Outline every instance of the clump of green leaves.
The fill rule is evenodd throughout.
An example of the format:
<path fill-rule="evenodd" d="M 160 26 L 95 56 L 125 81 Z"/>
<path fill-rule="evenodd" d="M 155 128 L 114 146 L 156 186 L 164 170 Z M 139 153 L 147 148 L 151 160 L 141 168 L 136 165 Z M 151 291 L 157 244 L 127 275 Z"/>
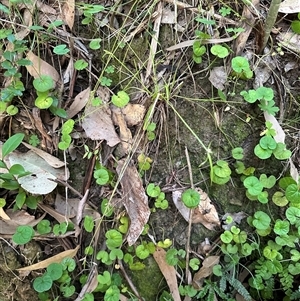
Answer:
<path fill-rule="evenodd" d="M 211 178 L 212 182 L 216 183 L 221 185 L 227 183 L 230 179 L 231 174 L 231 170 L 227 162 L 223 160 L 218 160 L 211 170 Z"/>
<path fill-rule="evenodd" d="M 259 106 L 261 110 L 266 112 L 272 115 L 275 115 L 279 110 L 279 109 L 275 104 L 274 97 L 274 93 L 273 89 L 265 87 L 259 87 L 259 88 L 255 90 L 243 91 L 239 94 L 244 97 L 244 100 L 250 103 L 255 103 L 258 99 L 259 103 L 258 106 Z"/>
<path fill-rule="evenodd" d="M 165 193 L 161 191 L 160 187 L 154 184 L 155 183 L 151 183 L 147 185 L 146 191 L 148 196 L 155 199 L 155 203 L 154 204 L 156 208 L 165 209 L 167 209 L 169 204 L 168 205 L 168 201 L 165 198 Z"/>
<path fill-rule="evenodd" d="M 68 119 L 63 125 L 61 131 L 61 136 L 60 141 L 58 145 L 58 147 L 60 150 L 64 150 L 68 149 L 70 145 L 72 140 L 71 135 L 70 135 L 73 130 L 75 123 L 76 122 L 72 119 Z"/>

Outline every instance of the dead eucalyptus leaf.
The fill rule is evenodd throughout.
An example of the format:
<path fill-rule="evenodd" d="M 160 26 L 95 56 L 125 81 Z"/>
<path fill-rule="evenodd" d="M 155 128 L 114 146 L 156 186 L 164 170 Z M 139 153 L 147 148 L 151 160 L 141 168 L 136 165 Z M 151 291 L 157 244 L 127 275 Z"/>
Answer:
<path fill-rule="evenodd" d="M 123 159 L 118 161 L 118 166 L 117 164 L 116 170 L 118 174 L 122 188 L 122 196 L 123 203 L 125 207 L 131 222 L 129 227 L 127 239 L 128 243 L 130 246 L 134 244 L 142 232 L 144 227 L 147 222 L 150 215 L 150 210 L 148 206 L 148 198 L 145 192 L 141 178 L 135 166 L 131 164 L 127 165 L 125 159 Z"/>
<path fill-rule="evenodd" d="M 77 114 L 85 107 L 89 100 L 90 94 L 90 89 L 88 86 L 88 88 L 80 92 L 74 99 L 70 106 L 66 111 L 69 119 L 73 117 Z"/>
<path fill-rule="evenodd" d="M 125 107 L 121 109 L 121 111 L 124 116 L 127 126 L 130 127 L 138 124 L 142 122 L 145 114 L 145 106 L 144 106 L 140 104 L 134 104 L 128 103 Z"/>
<path fill-rule="evenodd" d="M 167 283 L 174 301 L 181 301 L 177 282 L 176 271 L 174 267 L 175 266 L 170 266 L 166 261 L 166 252 L 163 248 L 157 247 L 154 253 L 153 252 L 153 256 L 161 271 Z"/>
<path fill-rule="evenodd" d="M 17 269 L 17 271 L 21 272 L 22 271 L 32 271 L 34 270 L 47 268 L 51 263 L 60 263 L 63 259 L 68 257 L 72 258 L 77 255 L 76 254 L 80 246 L 79 244 L 75 249 L 72 249 L 64 251 L 58 254 L 32 265 L 25 267 Z"/>
<path fill-rule="evenodd" d="M 69 27 L 71 29 L 73 28 L 75 16 L 75 0 L 66 0 L 62 8 L 63 19 L 65 22 Z"/>
<path fill-rule="evenodd" d="M 82 127 L 83 127 L 88 138 L 90 138 L 93 140 L 102 140 L 102 139 L 106 140 L 108 145 L 112 147 L 119 143 L 120 140 L 115 130 L 112 119 L 111 115 L 111 111 L 108 105 L 104 104 L 104 105 L 97 107 L 93 107 L 89 102 L 85 108 L 84 117 L 82 123 Z"/>
<path fill-rule="evenodd" d="M 26 143 L 27 142 L 22 142 L 23 146 L 24 145 L 38 155 L 43 159 L 51 166 L 55 168 L 60 168 L 66 165 L 65 164 L 65 163 L 57 158 L 42 150 L 31 145 Z"/>

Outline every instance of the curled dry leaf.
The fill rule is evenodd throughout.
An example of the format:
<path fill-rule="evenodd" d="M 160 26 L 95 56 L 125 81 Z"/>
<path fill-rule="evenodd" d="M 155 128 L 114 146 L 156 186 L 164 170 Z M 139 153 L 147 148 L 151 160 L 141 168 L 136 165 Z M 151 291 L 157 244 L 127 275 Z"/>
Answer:
<path fill-rule="evenodd" d="M 124 159 L 118 161 L 118 164 L 116 170 L 118 174 L 122 188 L 123 202 L 131 222 L 129 227 L 127 239 L 129 245 L 133 245 L 136 241 L 142 232 L 144 227 L 147 222 L 150 215 L 150 210 L 148 206 L 148 198 L 145 192 L 142 181 L 137 170 L 133 165 L 129 164 L 127 165 Z"/>
<path fill-rule="evenodd" d="M 55 84 L 59 84 L 61 80 L 59 74 L 56 70 L 56 69 L 36 55 L 31 51 L 30 50 L 27 54 L 27 59 L 31 61 L 33 65 L 26 65 L 26 68 L 29 74 L 35 78 L 37 78 L 41 76 L 42 75 L 46 75 L 50 76 L 53 80 Z"/>
<path fill-rule="evenodd" d="M 156 247 L 156 249 L 154 253 L 153 252 L 153 256 L 159 267 L 167 283 L 174 301 L 181 301 L 177 282 L 176 271 L 174 267 L 175 266 L 170 266 L 166 261 L 166 253 L 164 249 L 159 247 Z"/>
<path fill-rule="evenodd" d="M 203 280 L 212 274 L 213 268 L 213 267 L 219 263 L 220 257 L 221 256 L 210 256 L 205 258 L 199 271 L 194 275 L 193 280 L 193 285 L 196 289 L 200 289 L 202 286 Z"/>
<path fill-rule="evenodd" d="M 206 193 L 202 189 L 196 188 L 200 195 L 200 202 L 197 208 L 193 209 L 193 213 L 191 217 L 193 223 L 200 223 L 204 225 L 208 229 L 213 231 L 216 226 L 220 227 L 220 221 L 216 210 L 214 205 L 212 204 L 210 199 Z M 181 214 L 188 223 L 191 210 L 185 206 L 181 200 L 181 196 L 182 192 L 180 191 L 172 191 L 172 198 L 175 205 Z"/>

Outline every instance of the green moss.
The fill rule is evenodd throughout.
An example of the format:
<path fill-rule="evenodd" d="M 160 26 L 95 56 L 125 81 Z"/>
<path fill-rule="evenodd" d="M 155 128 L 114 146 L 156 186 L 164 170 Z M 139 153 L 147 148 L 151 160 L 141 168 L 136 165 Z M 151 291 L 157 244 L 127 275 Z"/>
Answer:
<path fill-rule="evenodd" d="M 136 287 L 141 297 L 148 301 L 154 301 L 158 300 L 158 296 L 163 289 L 168 289 L 163 276 L 160 270 L 153 257 L 151 256 L 144 260 L 146 266 L 144 270 L 138 271 L 128 271 L 130 278 Z"/>

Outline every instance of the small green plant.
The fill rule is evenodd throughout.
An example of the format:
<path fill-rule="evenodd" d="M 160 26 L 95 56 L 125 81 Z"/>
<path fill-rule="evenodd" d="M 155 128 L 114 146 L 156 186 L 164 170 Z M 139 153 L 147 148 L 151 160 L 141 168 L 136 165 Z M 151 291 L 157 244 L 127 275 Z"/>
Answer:
<path fill-rule="evenodd" d="M 263 87 L 259 87 L 259 88 L 255 90 L 243 91 L 239 94 L 244 97 L 245 101 L 249 102 L 250 103 L 254 103 L 258 100 L 259 100 L 259 104 L 258 106 L 262 109 L 260 110 L 265 111 L 272 115 L 275 115 L 279 110 L 279 109 L 275 104 L 274 97 L 274 93 L 272 89 L 271 88 Z"/>
<path fill-rule="evenodd" d="M 60 150 L 64 150 L 68 149 L 70 145 L 72 140 L 71 135 L 70 135 L 73 130 L 75 122 L 73 119 L 69 119 L 63 124 L 61 132 L 61 136 L 60 141 L 58 145 L 58 147 Z"/>
<path fill-rule="evenodd" d="M 230 179 L 231 174 L 231 170 L 227 162 L 223 160 L 218 160 L 211 170 L 211 179 L 213 183 L 219 184 L 221 185 L 227 183 Z"/>
<path fill-rule="evenodd" d="M 160 187 L 154 184 L 155 183 L 149 183 L 146 189 L 147 195 L 155 199 L 155 204 L 154 204 L 156 208 L 167 209 L 168 207 L 168 202 L 165 198 L 165 193 L 161 191 Z"/>
<path fill-rule="evenodd" d="M 125 107 L 128 103 L 130 99 L 128 94 L 124 91 L 120 91 L 116 94 L 118 95 L 113 95 L 111 100 L 114 105 L 120 108 L 121 108 Z"/>
<path fill-rule="evenodd" d="M 253 76 L 253 72 L 250 67 L 248 60 L 244 57 L 240 56 L 237 56 L 232 59 L 231 64 L 233 70 L 235 75 L 240 78 L 243 79 L 251 79 Z"/>

